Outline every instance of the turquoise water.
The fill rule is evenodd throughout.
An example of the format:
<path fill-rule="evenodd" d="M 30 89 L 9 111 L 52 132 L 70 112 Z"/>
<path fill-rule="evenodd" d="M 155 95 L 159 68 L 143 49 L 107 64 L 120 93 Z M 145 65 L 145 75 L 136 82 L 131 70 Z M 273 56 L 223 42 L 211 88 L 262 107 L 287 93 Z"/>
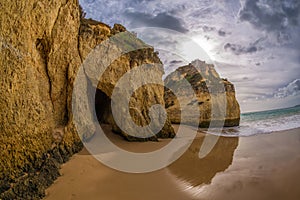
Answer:
<path fill-rule="evenodd" d="M 224 129 L 222 135 L 227 136 L 248 136 L 260 134 L 265 134 L 277 131 L 280 131 L 292 129 L 300 127 L 300 105 L 295 107 L 265 111 L 248 113 L 241 114 L 241 119 L 239 127 L 227 128 Z"/>

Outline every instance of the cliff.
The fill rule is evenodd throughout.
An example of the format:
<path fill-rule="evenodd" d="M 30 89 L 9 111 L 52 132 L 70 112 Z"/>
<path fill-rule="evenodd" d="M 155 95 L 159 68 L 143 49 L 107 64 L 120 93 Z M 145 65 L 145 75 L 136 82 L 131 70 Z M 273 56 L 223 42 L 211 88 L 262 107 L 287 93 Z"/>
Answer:
<path fill-rule="evenodd" d="M 44 189 L 50 185 L 59 175 L 59 165 L 67 161 L 70 156 L 82 149 L 82 144 L 72 122 L 72 111 L 71 107 L 73 86 L 77 72 L 83 61 L 94 47 L 115 34 L 127 30 L 118 24 L 113 28 L 99 22 L 82 18 L 77 0 L 29 1 L 14 1 L 2 0 L 0 6 L 0 92 L 0 199 L 37 199 L 44 196 Z M 120 133 L 129 140 L 136 140 L 119 130 L 111 119 L 109 104 L 110 96 L 113 88 L 118 79 L 127 71 L 142 64 L 160 62 L 152 47 L 123 55 L 112 63 L 97 85 L 96 103 L 98 119 L 104 123 L 111 123 L 115 131 Z M 130 103 L 133 120 L 140 125 L 149 123 L 147 112 L 151 103 L 164 103 L 163 96 L 163 88 L 155 85 L 151 85 L 140 89 L 134 94 Z M 174 137 L 174 132 L 168 119 L 163 130 L 155 137 Z M 142 94 L 148 94 L 146 98 L 141 98 Z M 163 72 L 161 68 L 160 72 L 162 77 Z M 87 137 L 92 136 L 92 132 Z"/>
<path fill-rule="evenodd" d="M 219 121 L 222 125 L 224 119 L 224 126 L 238 126 L 240 119 L 240 108 L 235 96 L 235 92 L 234 85 L 226 79 L 221 79 L 215 70 L 213 65 L 204 62 L 199 60 L 196 60 L 188 65 L 180 67 L 165 78 L 165 85 L 172 85 L 177 94 L 181 97 L 181 102 L 179 102 L 171 89 L 166 88 L 164 95 L 165 103 L 168 115 L 172 123 L 181 123 L 181 116 L 180 105 L 187 105 L 198 104 L 199 112 L 199 126 L 204 128 L 209 127 L 212 120 Z M 187 80 L 190 84 L 196 96 L 195 102 L 191 102 L 191 100 L 186 93 L 186 89 L 182 82 L 183 79 Z M 213 105 L 217 111 L 223 112 L 221 109 L 222 105 L 226 105 L 223 116 L 226 118 L 213 117 L 214 113 L 212 113 L 212 107 Z M 192 116 L 185 116 L 185 123 L 190 123 Z M 222 98 L 224 98 L 224 102 Z"/>
<path fill-rule="evenodd" d="M 147 46 L 149 47 L 137 50 L 134 50 L 122 55 L 112 62 L 105 70 L 101 78 L 96 80 L 93 86 L 97 88 L 96 97 L 96 109 L 98 120 L 102 123 L 106 123 L 111 124 L 114 132 L 119 133 L 128 140 L 133 141 L 157 140 L 157 137 L 162 138 L 174 137 L 175 135 L 174 131 L 169 120 L 167 118 L 165 125 L 161 131 L 153 137 L 149 138 L 140 138 L 134 137 L 123 131 L 115 124 L 111 111 L 111 95 L 121 77 L 127 72 L 134 68 L 149 64 L 162 64 L 158 56 L 154 51 L 153 47 Z M 129 104 L 131 117 L 134 122 L 138 125 L 144 126 L 149 124 L 150 120 L 148 113 L 149 108 L 154 104 L 159 104 L 164 105 L 164 101 L 163 97 L 164 93 L 162 78 L 164 71 L 162 66 L 155 68 L 155 74 L 158 74 L 157 79 L 161 80 L 161 85 L 149 84 L 142 87 L 135 91 L 130 100 Z M 92 20 L 82 19 L 79 37 L 79 49 L 80 55 L 84 58 L 102 41 L 115 34 L 124 32 L 127 30 L 121 25 L 117 24 L 111 29 L 106 25 Z M 125 33 L 125 43 L 120 42 L 120 46 L 133 45 L 138 45 L 142 46 L 146 45 L 132 34 L 128 32 Z M 130 81 L 128 80 L 129 87 L 134 87 L 135 83 L 135 80 Z M 140 76 L 145 79 L 150 77 L 144 77 L 143 73 L 139 73 Z M 90 72 L 91 80 L 94 72 Z M 102 51 L 109 51 L 106 47 Z"/>

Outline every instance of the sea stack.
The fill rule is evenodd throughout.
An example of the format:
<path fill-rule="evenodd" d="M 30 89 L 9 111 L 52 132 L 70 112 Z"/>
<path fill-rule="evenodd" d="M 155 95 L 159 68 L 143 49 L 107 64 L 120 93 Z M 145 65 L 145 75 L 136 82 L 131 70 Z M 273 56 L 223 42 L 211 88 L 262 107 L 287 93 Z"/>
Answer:
<path fill-rule="evenodd" d="M 173 92 L 173 91 L 166 87 L 164 95 L 166 108 L 169 117 L 172 123 L 181 123 L 181 117 L 180 104 L 197 104 L 200 112 L 199 123 L 199 127 L 206 128 L 210 126 L 212 120 L 214 120 L 212 114 L 212 106 L 219 107 L 221 107 L 223 103 L 226 110 L 224 113 L 224 119 L 218 119 L 224 127 L 238 126 L 240 119 L 240 109 L 239 104 L 235 96 L 235 89 L 233 84 L 226 79 L 220 78 L 214 67 L 214 65 L 205 63 L 204 61 L 196 60 L 185 66 L 180 67 L 170 74 L 165 79 L 165 85 L 173 85 L 174 88 L 179 96 L 183 97 L 187 96 L 186 94 L 185 86 L 181 87 L 183 79 L 187 80 L 190 84 L 194 91 L 196 98 L 195 102 L 191 102 L 190 98 L 181 98 L 183 102 L 179 102 Z M 190 119 L 184 119 L 189 123 Z M 214 98 L 214 103 L 212 104 L 212 98 Z M 226 101 L 222 103 L 222 98 Z"/>

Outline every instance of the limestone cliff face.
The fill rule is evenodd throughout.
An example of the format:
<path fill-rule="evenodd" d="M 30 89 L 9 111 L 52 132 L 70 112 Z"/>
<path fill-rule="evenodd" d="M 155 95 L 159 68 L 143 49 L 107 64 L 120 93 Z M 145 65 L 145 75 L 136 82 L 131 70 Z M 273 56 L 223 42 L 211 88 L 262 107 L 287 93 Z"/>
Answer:
<path fill-rule="evenodd" d="M 39 198 L 43 196 L 45 187 L 49 186 L 58 175 L 59 164 L 68 160 L 69 156 L 81 149 L 82 145 L 72 122 L 71 104 L 73 85 L 77 72 L 83 60 L 95 46 L 116 33 L 125 31 L 123 26 L 117 25 L 113 28 L 99 22 L 82 19 L 77 0 L 55 0 L 51 1 L 45 0 L 39 1 L 35 0 L 26 2 L 19 1 L 2 0 L 0 6 L 0 99 L 0 198 L 7 199 L 18 199 Z M 98 88 L 109 99 L 114 84 L 123 73 L 143 63 L 160 62 L 152 47 L 144 50 L 126 54 L 115 61 L 99 83 Z M 137 111 L 131 113 L 141 125 L 148 121 L 147 112 L 141 112 L 140 108 L 147 109 L 150 103 L 144 102 L 163 103 L 163 88 L 156 86 L 149 86 L 136 92 L 131 103 Z M 165 137 L 174 136 L 174 132 L 168 121 L 164 128 L 158 136 Z M 141 100 L 140 98 L 145 93 L 151 97 Z M 100 109 L 105 110 L 105 104 L 100 104 Z M 155 98 L 150 96 L 155 94 Z"/>
<path fill-rule="evenodd" d="M 225 117 L 224 126 L 238 126 L 240 119 L 240 108 L 235 96 L 235 92 L 234 85 L 226 79 L 220 79 L 219 76 L 215 70 L 213 65 L 204 62 L 197 60 L 186 66 L 180 67 L 174 72 L 167 76 L 165 80 L 165 85 L 173 84 L 179 95 L 185 97 L 185 88 L 180 87 L 182 79 L 186 79 L 190 83 L 196 95 L 196 102 L 191 102 L 190 98 L 180 98 L 184 102 L 180 102 L 180 103 L 189 105 L 192 104 L 198 104 L 199 109 L 200 113 L 199 123 L 199 127 L 209 127 L 212 117 L 212 98 L 214 98 L 214 105 L 219 110 L 220 105 L 226 103 L 226 110 L 224 113 Z M 175 95 L 171 90 L 166 88 L 164 96 L 168 115 L 172 123 L 180 123 L 181 115 L 179 103 Z M 226 102 L 222 102 L 222 97 L 225 97 Z M 212 119 L 217 121 L 217 120 L 221 121 L 223 119 Z M 218 89 L 214 86 L 218 84 Z M 186 119 L 187 124 L 190 120 Z M 208 90 L 210 86 L 212 90 Z"/>
<path fill-rule="evenodd" d="M 77 1 L 64 1 L 60 0 L 48 1 L 15 1 L 5 0 L 0 2 L 0 92 L 0 173 L 0 198 L 7 199 L 26 199 L 31 192 L 34 199 L 36 192 L 39 197 L 43 192 L 43 188 L 51 183 L 58 175 L 58 164 L 66 161 L 69 156 L 81 148 L 79 139 L 75 133 L 68 130 L 67 125 L 69 118 L 70 107 L 68 102 L 72 86 L 72 79 L 80 62 L 77 46 L 80 14 Z M 39 174 L 34 173 L 38 168 Z"/>
<path fill-rule="evenodd" d="M 118 126 L 115 123 L 112 116 L 110 106 L 111 102 L 110 98 L 115 87 L 120 78 L 127 72 L 134 68 L 147 64 L 162 64 L 158 56 L 154 51 L 153 47 L 148 46 L 147 48 L 136 50 L 123 54 L 111 63 L 104 72 L 98 83 L 94 85 L 97 89 L 96 98 L 96 107 L 99 121 L 105 123 L 111 124 L 114 131 L 123 135 L 127 139 L 132 141 L 135 140 L 155 140 L 159 137 L 162 138 L 175 137 L 175 133 L 168 118 L 162 130 L 154 137 L 146 139 L 132 137 L 125 132 L 120 130 Z M 148 111 L 152 104 L 159 104 L 164 105 L 164 101 L 163 97 L 164 93 L 163 83 L 162 80 L 160 85 L 150 84 L 138 89 L 132 96 L 129 104 L 131 117 L 136 124 L 143 126 L 149 124 L 150 120 L 147 110 Z M 102 41 L 117 33 L 125 32 L 126 30 L 122 25 L 116 24 L 111 30 L 107 25 L 91 20 L 83 19 L 79 37 L 80 41 L 79 46 L 79 51 L 82 58 L 86 58 L 89 53 Z M 135 43 L 144 43 L 139 40 L 131 33 L 127 32 L 126 34 L 127 40 L 123 45 L 131 45 Z M 156 73 L 158 74 L 160 81 L 164 73 L 162 66 L 157 68 Z M 128 83 L 131 87 L 135 84 L 134 80 Z M 135 40 L 132 42 L 129 40 Z M 149 77 L 143 77 L 146 79 Z M 105 101 L 102 99 L 108 99 Z"/>

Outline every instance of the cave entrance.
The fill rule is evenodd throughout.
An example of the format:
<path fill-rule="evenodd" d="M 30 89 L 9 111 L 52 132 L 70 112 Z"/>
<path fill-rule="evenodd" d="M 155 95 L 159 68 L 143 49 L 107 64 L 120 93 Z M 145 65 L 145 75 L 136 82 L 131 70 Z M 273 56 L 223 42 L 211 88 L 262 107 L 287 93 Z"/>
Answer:
<path fill-rule="evenodd" d="M 113 120 L 111 108 L 111 99 L 101 90 L 97 88 L 96 90 L 95 99 L 95 105 L 96 115 L 99 123 L 102 124 L 110 124 L 110 125 L 114 122 L 111 120 Z"/>

